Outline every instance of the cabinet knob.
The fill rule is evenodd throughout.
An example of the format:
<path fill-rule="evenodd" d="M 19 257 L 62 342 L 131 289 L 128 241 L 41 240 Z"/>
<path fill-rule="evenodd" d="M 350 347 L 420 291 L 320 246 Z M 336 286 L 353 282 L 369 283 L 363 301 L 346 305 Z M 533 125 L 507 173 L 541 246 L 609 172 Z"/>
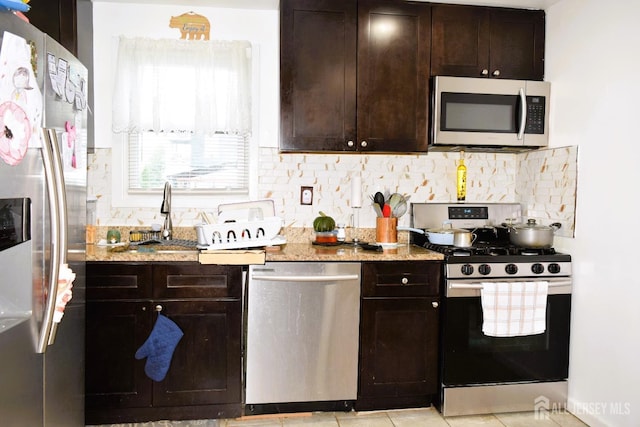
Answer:
<path fill-rule="evenodd" d="M 347 142 L 348 147 L 352 147 L 354 146 L 354 142 L 350 140 L 350 141 Z"/>
<path fill-rule="evenodd" d="M 492 74 L 497 77 L 498 76 L 500 76 L 500 72 L 499 70 L 495 70 Z"/>
<path fill-rule="evenodd" d="M 401 279 L 401 283 L 404 285 L 408 284 L 409 281 L 408 280 L 406 277 L 404 277 Z"/>
<path fill-rule="evenodd" d="M 159 304 L 155 306 L 155 311 L 157 312 L 161 312 L 163 309 L 162 305 Z"/>
<path fill-rule="evenodd" d="M 481 75 L 486 76 L 489 74 L 489 73 L 488 69 L 484 69 L 481 71 Z"/>
<path fill-rule="evenodd" d="M 366 141 L 362 141 L 360 145 L 361 145 L 361 147 L 365 148 L 369 145 L 368 144 Z"/>
<path fill-rule="evenodd" d="M 439 303 L 437 301 L 433 301 L 432 303 L 432 307 L 434 308 L 438 308 L 439 307 Z"/>

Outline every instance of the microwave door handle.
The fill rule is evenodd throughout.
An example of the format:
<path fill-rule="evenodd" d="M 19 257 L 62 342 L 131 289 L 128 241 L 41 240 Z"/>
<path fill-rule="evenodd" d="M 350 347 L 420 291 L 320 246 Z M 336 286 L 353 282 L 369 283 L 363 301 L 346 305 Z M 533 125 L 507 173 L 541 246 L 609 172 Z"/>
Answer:
<path fill-rule="evenodd" d="M 517 137 L 518 140 L 522 140 L 524 135 L 525 128 L 527 116 L 527 103 L 524 88 L 519 88 L 519 94 L 521 102 L 520 104 L 521 106 L 520 123 L 518 132 Z"/>

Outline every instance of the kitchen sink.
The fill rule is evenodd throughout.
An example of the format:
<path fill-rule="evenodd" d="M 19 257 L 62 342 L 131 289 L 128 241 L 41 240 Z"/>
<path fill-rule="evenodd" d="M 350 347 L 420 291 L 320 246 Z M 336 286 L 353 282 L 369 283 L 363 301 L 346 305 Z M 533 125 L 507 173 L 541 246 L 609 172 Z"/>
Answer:
<path fill-rule="evenodd" d="M 135 249 L 129 249 L 129 251 L 127 252 L 141 254 L 147 253 L 152 254 L 179 254 L 194 253 L 194 254 L 198 253 L 198 249 L 188 248 L 164 249 L 165 248 L 159 249 L 151 248 L 144 250 L 140 250 L 140 248 Z"/>
<path fill-rule="evenodd" d="M 129 246 L 128 251 L 132 253 L 136 253 L 141 254 L 145 253 L 156 254 L 176 254 L 197 253 L 198 251 L 196 246 L 197 242 L 189 240 L 171 240 L 167 241 L 160 241 L 156 243 Z"/>

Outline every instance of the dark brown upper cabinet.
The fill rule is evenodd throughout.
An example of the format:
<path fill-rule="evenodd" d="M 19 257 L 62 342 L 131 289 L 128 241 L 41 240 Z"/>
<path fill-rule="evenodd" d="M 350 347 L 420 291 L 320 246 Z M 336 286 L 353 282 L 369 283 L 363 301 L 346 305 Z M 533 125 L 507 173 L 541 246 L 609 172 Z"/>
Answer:
<path fill-rule="evenodd" d="M 77 17 L 76 0 L 32 0 L 30 3 L 31 9 L 24 14 L 29 18 L 30 23 L 57 41 L 73 54 L 77 56 Z"/>
<path fill-rule="evenodd" d="M 545 11 L 450 5 L 433 5 L 432 13 L 431 76 L 439 75 L 534 80 L 543 80 L 544 74 Z"/>
<path fill-rule="evenodd" d="M 280 150 L 284 152 L 424 152 L 427 148 L 428 89 L 431 8 L 430 4 L 383 0 L 281 0 L 281 121 Z"/>

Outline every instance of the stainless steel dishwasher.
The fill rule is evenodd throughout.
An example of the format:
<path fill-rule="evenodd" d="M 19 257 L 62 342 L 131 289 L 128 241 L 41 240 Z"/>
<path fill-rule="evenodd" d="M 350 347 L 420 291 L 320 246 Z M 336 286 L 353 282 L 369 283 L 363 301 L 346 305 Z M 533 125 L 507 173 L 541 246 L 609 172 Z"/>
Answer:
<path fill-rule="evenodd" d="M 298 402 L 348 401 L 356 399 L 357 389 L 360 282 L 360 263 L 290 262 L 272 262 L 250 267 L 247 294 L 246 377 L 246 405 Z"/>

